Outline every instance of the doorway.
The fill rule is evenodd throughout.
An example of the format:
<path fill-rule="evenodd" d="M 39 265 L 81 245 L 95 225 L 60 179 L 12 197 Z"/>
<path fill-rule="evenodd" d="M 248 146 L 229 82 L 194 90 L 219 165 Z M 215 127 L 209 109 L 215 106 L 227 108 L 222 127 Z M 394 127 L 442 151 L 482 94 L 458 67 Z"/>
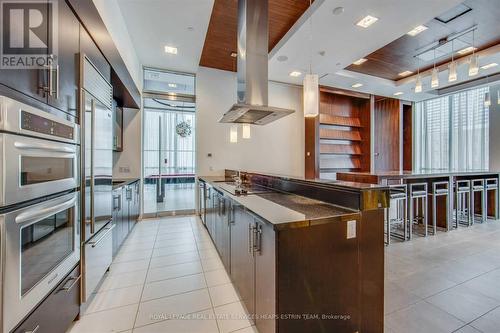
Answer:
<path fill-rule="evenodd" d="M 144 111 L 143 128 L 143 143 L 144 215 L 148 217 L 191 214 L 195 213 L 195 175 L 196 165 L 195 156 L 196 124 L 195 112 L 196 108 L 194 92 L 195 76 L 191 75 L 146 68 L 144 72 L 144 80 L 143 107 Z"/>

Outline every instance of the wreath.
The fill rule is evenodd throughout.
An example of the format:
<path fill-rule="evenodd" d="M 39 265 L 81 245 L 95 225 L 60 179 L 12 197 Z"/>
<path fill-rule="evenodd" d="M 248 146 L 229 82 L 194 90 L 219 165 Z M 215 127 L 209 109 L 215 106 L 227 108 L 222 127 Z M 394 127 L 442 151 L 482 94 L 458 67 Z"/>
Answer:
<path fill-rule="evenodd" d="M 179 136 L 184 138 L 190 136 L 192 131 L 191 126 L 188 122 L 184 121 L 182 121 L 176 125 L 176 132 Z"/>

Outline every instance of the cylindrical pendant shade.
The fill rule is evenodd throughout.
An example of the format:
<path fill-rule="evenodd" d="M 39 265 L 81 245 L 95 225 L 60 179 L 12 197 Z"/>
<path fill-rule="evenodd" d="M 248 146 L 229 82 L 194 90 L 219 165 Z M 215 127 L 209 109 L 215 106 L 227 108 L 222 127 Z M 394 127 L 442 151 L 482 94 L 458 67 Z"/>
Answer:
<path fill-rule="evenodd" d="M 417 78 L 415 89 L 415 93 L 419 93 L 422 92 L 422 81 L 420 76 L 420 74 Z"/>
<path fill-rule="evenodd" d="M 479 72 L 478 58 L 477 55 L 472 55 L 470 60 L 469 67 L 469 76 L 474 76 L 478 74 Z"/>
<path fill-rule="evenodd" d="M 500 90 L 498 90 L 497 93 L 497 104 L 500 105 Z"/>
<path fill-rule="evenodd" d="M 250 139 L 251 137 L 251 129 L 250 124 L 243 124 L 242 127 L 242 138 L 245 139 Z"/>
<path fill-rule="evenodd" d="M 230 143 L 237 143 L 238 139 L 238 129 L 237 125 L 232 125 L 230 129 Z"/>
<path fill-rule="evenodd" d="M 449 76 L 448 80 L 449 82 L 453 82 L 457 80 L 457 65 L 455 61 L 452 61 L 449 65 Z"/>
<path fill-rule="evenodd" d="M 431 86 L 432 88 L 436 88 L 439 87 L 439 72 L 437 68 L 435 68 L 432 70 L 431 81 Z"/>
<path fill-rule="evenodd" d="M 306 74 L 303 82 L 303 86 L 304 116 L 307 117 L 316 117 L 319 113 L 319 79 L 318 75 L 314 74 Z"/>

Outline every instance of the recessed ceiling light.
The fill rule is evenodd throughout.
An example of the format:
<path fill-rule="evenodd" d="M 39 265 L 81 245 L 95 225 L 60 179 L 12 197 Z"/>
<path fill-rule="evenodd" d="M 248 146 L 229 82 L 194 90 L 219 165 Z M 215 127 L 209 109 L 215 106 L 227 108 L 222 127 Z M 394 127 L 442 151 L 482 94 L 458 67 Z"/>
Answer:
<path fill-rule="evenodd" d="M 333 9 L 333 14 L 335 15 L 339 15 L 343 13 L 344 11 L 344 7 L 337 7 Z"/>
<path fill-rule="evenodd" d="M 235 52 L 231 52 L 230 56 L 234 58 L 238 57 L 237 56 L 237 53 Z"/>
<path fill-rule="evenodd" d="M 354 65 L 360 65 L 367 61 L 368 60 L 364 58 L 360 58 L 362 59 L 359 59 L 353 62 Z"/>
<path fill-rule="evenodd" d="M 165 50 L 166 53 L 170 54 L 174 54 L 174 55 L 178 53 L 178 49 L 175 47 L 169 46 L 165 46 L 164 50 Z"/>
<path fill-rule="evenodd" d="M 168 87 L 173 88 L 177 88 L 177 84 L 173 83 L 169 83 L 168 86 Z"/>
<path fill-rule="evenodd" d="M 413 72 L 408 70 L 405 71 L 400 73 L 398 73 L 398 75 L 403 77 L 406 76 L 413 74 Z"/>
<path fill-rule="evenodd" d="M 424 31 L 428 29 L 428 27 L 424 25 L 419 25 L 407 33 L 409 35 L 413 37 Z"/>
<path fill-rule="evenodd" d="M 358 22 L 357 21 L 356 25 L 364 28 L 367 28 L 373 24 L 377 21 L 378 21 L 378 18 L 370 15 L 368 15 L 366 16 Z"/>
<path fill-rule="evenodd" d="M 485 70 L 488 69 L 498 66 L 498 64 L 496 63 L 491 63 L 483 66 L 481 66 L 481 69 Z"/>
<path fill-rule="evenodd" d="M 280 62 L 284 62 L 288 60 L 288 57 L 285 55 L 281 55 L 277 57 L 277 60 Z"/>
<path fill-rule="evenodd" d="M 470 53 L 476 50 L 477 50 L 477 48 L 470 46 L 468 47 L 467 47 L 456 52 L 461 55 L 462 55 Z"/>
<path fill-rule="evenodd" d="M 402 92 L 397 92 L 392 95 L 396 96 L 399 96 L 405 94 Z"/>
<path fill-rule="evenodd" d="M 293 71 L 289 73 L 289 76 L 294 77 L 298 77 L 302 75 L 303 74 L 299 71 Z"/>
<path fill-rule="evenodd" d="M 356 83 L 352 85 L 352 88 L 358 88 L 363 86 L 364 85 L 360 83 Z"/>

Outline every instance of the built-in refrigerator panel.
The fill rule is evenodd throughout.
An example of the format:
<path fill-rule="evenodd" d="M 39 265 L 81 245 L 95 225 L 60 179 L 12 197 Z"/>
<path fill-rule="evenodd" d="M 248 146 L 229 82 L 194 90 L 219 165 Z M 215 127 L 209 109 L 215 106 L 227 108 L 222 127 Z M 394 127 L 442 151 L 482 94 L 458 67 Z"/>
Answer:
<path fill-rule="evenodd" d="M 113 157 L 113 128 L 112 105 L 112 86 L 101 74 L 88 58 L 82 55 L 81 60 L 81 96 L 82 148 L 82 196 L 82 220 L 85 224 L 82 228 L 82 246 L 83 250 L 82 263 L 83 278 L 82 283 L 82 302 L 85 303 L 96 287 L 110 265 L 112 260 L 112 232 L 113 226 L 112 221 L 112 179 Z"/>
<path fill-rule="evenodd" d="M 84 130 L 85 136 L 85 212 L 85 236 L 84 240 L 87 241 L 102 229 L 112 219 L 112 151 L 113 147 L 112 140 L 112 112 L 104 105 L 89 93 L 84 91 L 85 105 L 85 126 Z"/>

